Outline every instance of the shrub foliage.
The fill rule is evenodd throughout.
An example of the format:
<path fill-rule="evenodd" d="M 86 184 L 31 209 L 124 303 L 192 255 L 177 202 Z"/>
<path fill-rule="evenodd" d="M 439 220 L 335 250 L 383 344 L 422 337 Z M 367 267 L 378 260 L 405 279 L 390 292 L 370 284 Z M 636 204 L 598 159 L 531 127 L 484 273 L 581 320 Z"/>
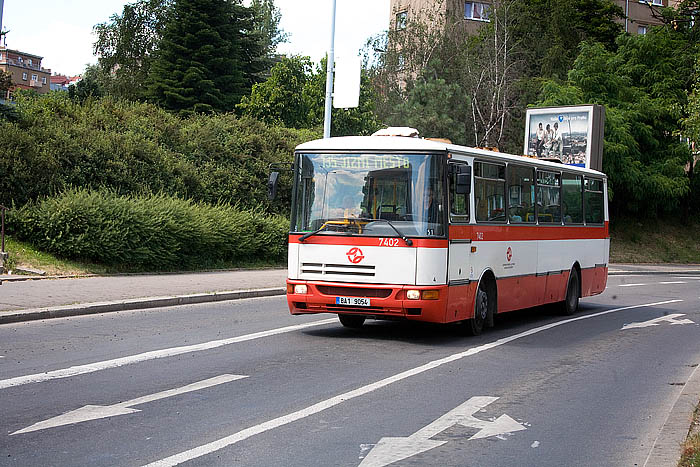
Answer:
<path fill-rule="evenodd" d="M 184 119 L 149 104 L 133 103 L 111 98 L 87 99 L 82 104 L 72 101 L 63 93 L 52 93 L 42 96 L 21 95 L 15 108 L 18 116 L 14 121 L 0 120 L 0 204 L 21 206 L 30 201 L 56 195 L 70 188 L 110 189 L 119 194 L 147 194 L 162 193 L 198 202 L 238 204 L 243 209 L 257 208 L 268 212 L 289 213 L 290 178 L 283 173 L 278 200 L 272 204 L 266 198 L 266 184 L 270 163 L 291 162 L 294 146 L 319 136 L 311 130 L 298 130 L 269 126 L 250 118 L 241 119 L 232 114 L 199 115 Z"/>
<path fill-rule="evenodd" d="M 95 191 L 76 189 L 67 191 L 58 196 L 30 203 L 10 213 L 8 224 L 12 233 L 44 250 L 65 257 L 84 259 L 108 265 L 150 270 L 187 269 L 254 260 L 278 261 L 285 256 L 288 221 L 281 215 L 267 215 L 258 210 L 243 210 L 231 205 L 198 203 L 162 194 L 143 196 L 121 195 L 109 190 Z"/>

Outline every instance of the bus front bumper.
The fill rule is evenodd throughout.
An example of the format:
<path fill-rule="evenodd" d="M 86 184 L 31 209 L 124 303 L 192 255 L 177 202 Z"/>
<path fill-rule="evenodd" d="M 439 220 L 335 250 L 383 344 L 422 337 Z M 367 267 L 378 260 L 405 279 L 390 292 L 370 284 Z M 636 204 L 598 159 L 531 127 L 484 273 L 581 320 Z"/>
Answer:
<path fill-rule="evenodd" d="M 292 315 L 322 313 L 353 314 L 387 319 L 398 318 L 441 323 L 445 322 L 448 293 L 447 285 L 430 286 L 396 285 L 388 284 L 352 284 L 331 282 L 296 280 L 287 279 L 287 302 Z M 368 299 L 366 300 L 352 300 L 356 297 Z M 356 304 L 343 304 L 342 302 L 353 302 Z"/>

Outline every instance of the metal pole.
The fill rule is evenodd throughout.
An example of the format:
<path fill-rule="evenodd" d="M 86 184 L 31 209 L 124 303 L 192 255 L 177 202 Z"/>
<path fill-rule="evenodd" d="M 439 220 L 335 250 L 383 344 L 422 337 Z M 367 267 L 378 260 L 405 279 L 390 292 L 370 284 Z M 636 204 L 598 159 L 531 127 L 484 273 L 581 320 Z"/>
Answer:
<path fill-rule="evenodd" d="M 325 107 L 324 132 L 324 138 L 329 138 L 331 133 L 331 118 L 332 106 L 333 84 L 334 58 L 334 44 L 335 34 L 336 12 L 336 0 L 332 0 L 332 10 L 331 33 L 330 51 L 329 52 L 327 66 L 326 94 Z"/>
<path fill-rule="evenodd" d="M 1 221 L 0 235 L 1 239 L 0 253 L 4 253 L 5 251 L 5 212 L 6 208 L 5 207 L 0 205 Z"/>
<path fill-rule="evenodd" d="M 625 32 L 628 32 L 628 25 L 629 7 L 629 0 L 626 0 L 625 13 Z"/>

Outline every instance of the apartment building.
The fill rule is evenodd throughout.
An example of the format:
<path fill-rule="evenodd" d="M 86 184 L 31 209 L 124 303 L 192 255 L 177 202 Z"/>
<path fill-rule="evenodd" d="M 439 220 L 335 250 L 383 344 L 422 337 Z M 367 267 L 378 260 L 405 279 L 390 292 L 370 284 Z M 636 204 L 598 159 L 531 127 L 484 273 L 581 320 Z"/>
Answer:
<path fill-rule="evenodd" d="M 43 57 L 16 50 L 10 49 L 4 46 L 0 46 L 0 70 L 10 73 L 14 85 L 14 89 L 32 89 L 42 94 L 50 92 L 50 84 L 51 70 L 43 68 L 41 64 Z"/>
<path fill-rule="evenodd" d="M 423 21 L 434 17 L 464 18 L 464 30 L 469 33 L 477 31 L 484 23 L 489 21 L 489 16 L 492 0 L 474 1 L 450 0 L 390 0 L 392 14 L 391 27 L 401 29 L 408 21 L 418 19 Z M 620 21 L 624 26 L 626 31 L 632 34 L 645 34 L 651 26 L 662 23 L 654 16 L 663 7 L 676 7 L 681 0 L 611 0 L 622 8 L 626 17 Z"/>

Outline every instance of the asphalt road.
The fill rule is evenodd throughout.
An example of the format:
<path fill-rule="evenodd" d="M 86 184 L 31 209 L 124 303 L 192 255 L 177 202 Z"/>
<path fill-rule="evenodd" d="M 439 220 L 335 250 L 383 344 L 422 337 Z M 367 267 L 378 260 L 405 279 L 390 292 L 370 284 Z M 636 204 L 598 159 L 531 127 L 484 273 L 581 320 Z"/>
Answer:
<path fill-rule="evenodd" d="M 267 298 L 21 323 L 0 326 L 0 465 L 174 465 L 321 466 L 431 465 L 458 466 L 642 466 L 683 385 L 700 362 L 700 276 L 611 276 L 605 294 L 582 300 L 578 315 L 560 318 L 548 308 L 510 314 L 500 319 L 496 328 L 476 338 L 461 336 L 455 327 L 393 322 L 369 322 L 359 331 L 346 330 L 330 315 L 291 317 L 283 297 Z"/>

